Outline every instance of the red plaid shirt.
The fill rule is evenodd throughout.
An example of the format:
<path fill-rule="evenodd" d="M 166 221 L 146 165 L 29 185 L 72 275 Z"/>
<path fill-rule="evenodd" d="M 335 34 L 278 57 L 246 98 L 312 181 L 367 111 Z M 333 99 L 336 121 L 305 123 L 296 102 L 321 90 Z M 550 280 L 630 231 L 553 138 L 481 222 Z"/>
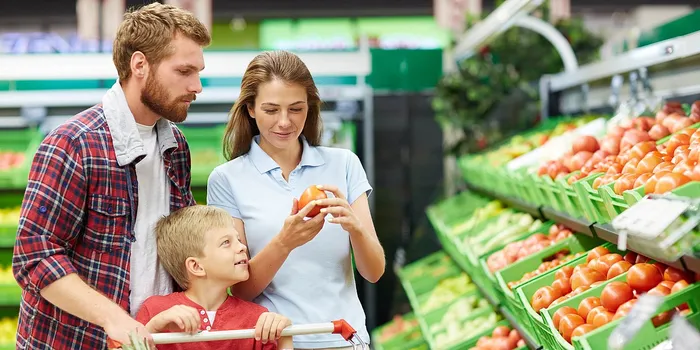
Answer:
<path fill-rule="evenodd" d="M 23 203 L 13 258 L 14 275 L 23 290 L 20 308 L 16 348 L 21 349 L 106 349 L 106 334 L 102 328 L 64 312 L 40 296 L 40 291 L 53 282 L 71 273 L 76 273 L 90 286 L 120 305 L 125 310 L 129 311 L 131 242 L 135 239 L 133 228 L 136 214 L 138 188 L 135 165 L 142 157 L 122 167 L 117 162 L 111 133 L 101 105 L 97 105 L 79 114 L 50 133 L 40 145 L 33 160 Z M 171 125 L 177 146 L 163 151 L 165 167 L 171 181 L 170 210 L 195 204 L 190 187 L 190 153 L 185 138 L 175 126 Z"/>

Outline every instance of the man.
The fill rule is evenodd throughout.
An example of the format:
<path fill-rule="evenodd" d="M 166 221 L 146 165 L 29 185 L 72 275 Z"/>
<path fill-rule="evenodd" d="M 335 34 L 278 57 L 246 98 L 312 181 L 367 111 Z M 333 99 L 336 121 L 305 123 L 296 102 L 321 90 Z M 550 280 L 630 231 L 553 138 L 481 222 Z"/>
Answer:
<path fill-rule="evenodd" d="M 39 147 L 33 161 L 24 198 L 13 258 L 13 271 L 18 282 L 23 289 L 16 346 L 21 349 L 104 349 L 108 338 L 127 344 L 129 333 L 135 331 L 146 337 L 150 337 L 142 324 L 133 319 L 141 303 L 151 295 L 172 293 L 172 280 L 157 260 L 153 227 L 159 218 L 179 208 L 195 204 L 190 187 L 190 153 L 185 139 L 174 123 L 185 121 L 190 104 L 202 90 L 199 72 L 204 68 L 203 49 L 211 39 L 206 27 L 190 13 L 172 6 L 155 3 L 126 14 L 114 40 L 113 59 L 120 80 L 103 96 L 102 103 L 80 113 L 49 133 Z"/>

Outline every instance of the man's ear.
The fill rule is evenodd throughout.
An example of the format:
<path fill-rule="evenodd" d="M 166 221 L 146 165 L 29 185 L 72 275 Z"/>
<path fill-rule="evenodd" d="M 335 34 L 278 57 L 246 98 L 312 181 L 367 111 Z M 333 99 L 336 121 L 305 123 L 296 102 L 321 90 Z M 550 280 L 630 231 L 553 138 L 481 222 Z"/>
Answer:
<path fill-rule="evenodd" d="M 187 270 L 189 274 L 191 274 L 195 276 L 202 277 L 206 276 L 206 273 L 203 266 L 200 263 L 197 258 L 191 257 L 190 257 L 186 260 L 185 265 Z"/>
<path fill-rule="evenodd" d="M 132 75 L 140 79 L 148 76 L 149 65 L 144 54 L 139 51 L 135 51 L 131 57 L 130 63 L 130 67 Z"/>

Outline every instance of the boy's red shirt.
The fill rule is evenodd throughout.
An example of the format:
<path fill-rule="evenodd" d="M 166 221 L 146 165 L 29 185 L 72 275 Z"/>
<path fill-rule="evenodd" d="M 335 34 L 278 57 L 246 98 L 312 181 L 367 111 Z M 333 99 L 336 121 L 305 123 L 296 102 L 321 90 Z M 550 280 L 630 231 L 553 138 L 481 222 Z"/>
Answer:
<path fill-rule="evenodd" d="M 176 305 L 186 305 L 196 308 L 200 314 L 201 330 L 227 330 L 250 329 L 254 328 L 261 314 L 268 311 L 265 307 L 234 297 L 229 296 L 216 312 L 213 324 L 209 321 L 207 311 L 182 293 L 173 293 L 166 296 L 154 296 L 147 299 L 143 304 L 135 319 L 145 325 L 158 314 Z M 262 343 L 253 339 L 241 339 L 237 340 L 215 341 L 192 343 L 157 345 L 158 350 L 208 350 L 235 349 L 248 350 L 252 349 L 259 350 L 277 350 L 276 342 Z"/>

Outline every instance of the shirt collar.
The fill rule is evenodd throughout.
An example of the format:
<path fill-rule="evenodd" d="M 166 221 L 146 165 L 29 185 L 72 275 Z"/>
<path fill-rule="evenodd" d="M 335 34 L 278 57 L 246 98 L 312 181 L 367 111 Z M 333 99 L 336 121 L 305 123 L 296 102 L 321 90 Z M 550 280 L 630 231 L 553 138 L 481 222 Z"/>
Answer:
<path fill-rule="evenodd" d="M 251 147 L 248 155 L 255 166 L 261 174 L 281 167 L 259 146 L 260 135 L 256 135 L 251 142 Z M 325 162 L 322 156 L 316 147 L 312 146 L 307 142 L 306 138 L 302 134 L 301 138 L 303 147 L 301 161 L 299 165 L 300 168 L 306 166 L 319 166 L 325 164 Z"/>

